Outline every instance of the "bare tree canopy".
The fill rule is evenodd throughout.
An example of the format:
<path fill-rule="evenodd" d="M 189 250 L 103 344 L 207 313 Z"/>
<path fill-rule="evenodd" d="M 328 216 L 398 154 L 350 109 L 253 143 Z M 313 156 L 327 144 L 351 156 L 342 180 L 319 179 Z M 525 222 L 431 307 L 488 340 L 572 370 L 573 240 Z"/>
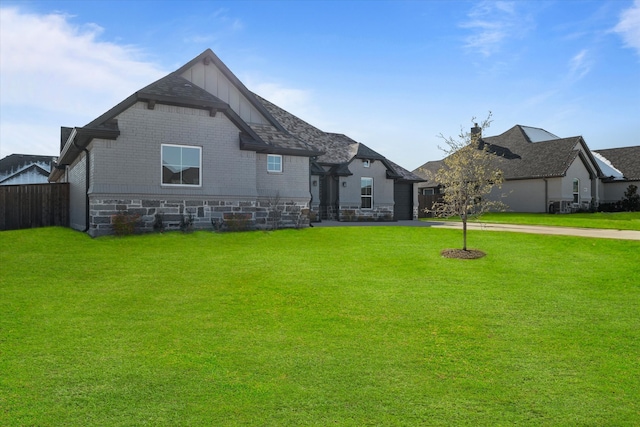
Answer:
<path fill-rule="evenodd" d="M 506 205 L 501 201 L 488 196 L 495 187 L 500 188 L 503 181 L 502 171 L 494 166 L 492 159 L 494 155 L 488 150 L 488 146 L 482 142 L 482 132 L 489 127 L 492 121 L 492 113 L 489 111 L 488 117 L 478 125 L 475 118 L 471 118 L 474 127 L 469 131 L 462 128 L 457 138 L 438 136 L 446 142 L 446 147 L 439 147 L 448 155 L 443 161 L 443 166 L 434 174 L 430 172 L 430 177 L 443 188 L 443 197 L 441 202 L 436 202 L 429 211 L 438 217 L 446 217 L 459 216 L 463 224 L 463 250 L 467 251 L 467 219 L 476 218 L 489 211 L 502 211 L 506 209 Z"/>

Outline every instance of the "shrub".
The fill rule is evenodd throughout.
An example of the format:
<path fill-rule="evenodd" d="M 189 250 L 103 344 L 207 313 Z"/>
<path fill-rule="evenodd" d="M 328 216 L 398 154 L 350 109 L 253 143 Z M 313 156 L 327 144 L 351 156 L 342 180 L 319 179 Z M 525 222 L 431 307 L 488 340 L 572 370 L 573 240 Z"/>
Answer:
<path fill-rule="evenodd" d="M 212 226 L 215 232 L 220 232 L 224 231 L 228 228 L 223 218 L 212 218 L 211 221 Z"/>
<path fill-rule="evenodd" d="M 118 236 L 130 235 L 134 233 L 139 220 L 140 216 L 136 214 L 130 214 L 126 211 L 120 211 L 111 217 L 111 223 L 115 234 Z"/>
<path fill-rule="evenodd" d="M 156 213 L 154 217 L 154 221 L 152 225 L 154 231 L 159 232 L 163 232 L 165 229 L 164 222 L 164 218 L 163 214 L 159 213 Z"/>
<path fill-rule="evenodd" d="M 640 196 L 637 192 L 638 188 L 636 185 L 630 184 L 624 194 L 625 197 L 622 200 L 622 206 L 625 211 L 635 212 L 636 211 L 640 211 Z"/>
<path fill-rule="evenodd" d="M 193 229 L 194 216 L 192 212 L 188 211 L 187 210 L 187 214 L 182 216 L 179 227 L 182 232 L 187 233 L 191 232 Z"/>

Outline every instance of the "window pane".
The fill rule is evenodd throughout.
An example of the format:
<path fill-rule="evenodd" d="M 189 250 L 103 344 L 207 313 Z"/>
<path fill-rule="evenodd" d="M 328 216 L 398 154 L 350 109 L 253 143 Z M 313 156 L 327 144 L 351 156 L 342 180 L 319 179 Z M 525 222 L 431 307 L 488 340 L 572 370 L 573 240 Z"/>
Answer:
<path fill-rule="evenodd" d="M 187 168 L 183 170 L 182 175 L 182 184 L 191 185 L 199 185 L 199 168 Z"/>
<path fill-rule="evenodd" d="M 366 209 L 371 209 L 372 207 L 372 198 L 370 197 L 361 197 L 361 208 Z"/>
<path fill-rule="evenodd" d="M 199 167 L 200 163 L 200 149 L 196 148 L 182 148 L 182 163 L 184 166 Z"/>
<path fill-rule="evenodd" d="M 371 178 L 361 178 L 361 195 L 372 195 L 372 191 L 373 179 Z"/>
<path fill-rule="evenodd" d="M 282 170 L 282 157 L 279 155 L 268 155 L 267 158 L 267 170 L 270 172 L 281 172 Z"/>
<path fill-rule="evenodd" d="M 169 167 L 164 165 L 162 169 L 163 174 L 162 183 L 165 184 L 180 184 L 180 175 L 181 177 L 180 171 L 175 168 Z"/>
<path fill-rule="evenodd" d="M 166 146 L 162 146 L 162 159 L 164 165 L 179 165 L 181 162 L 181 147 Z"/>
<path fill-rule="evenodd" d="M 170 146 L 162 146 L 162 184 L 181 185 L 200 185 L 200 172 L 201 148 L 192 147 Z"/>

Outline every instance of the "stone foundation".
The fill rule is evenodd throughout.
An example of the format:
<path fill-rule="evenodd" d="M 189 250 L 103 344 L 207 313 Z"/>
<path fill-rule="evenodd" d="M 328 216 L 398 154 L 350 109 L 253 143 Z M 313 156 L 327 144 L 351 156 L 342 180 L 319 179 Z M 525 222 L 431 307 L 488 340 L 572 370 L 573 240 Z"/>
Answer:
<path fill-rule="evenodd" d="M 393 205 L 389 206 L 378 206 L 373 209 L 362 209 L 358 206 L 339 206 L 339 221 L 355 222 L 360 221 L 393 221 L 394 215 Z"/>
<path fill-rule="evenodd" d="M 268 201 L 234 201 L 214 199 L 206 200 L 125 199 L 104 199 L 90 198 L 90 222 L 89 233 L 92 237 L 114 234 L 113 225 L 114 216 L 123 213 L 137 217 L 136 232 L 153 232 L 157 216 L 162 219 L 163 230 L 179 230 L 188 223 L 189 229 L 198 230 L 206 229 L 235 231 L 260 229 L 297 228 L 309 226 L 309 212 L 308 203 L 294 202 L 281 202 L 274 206 Z"/>

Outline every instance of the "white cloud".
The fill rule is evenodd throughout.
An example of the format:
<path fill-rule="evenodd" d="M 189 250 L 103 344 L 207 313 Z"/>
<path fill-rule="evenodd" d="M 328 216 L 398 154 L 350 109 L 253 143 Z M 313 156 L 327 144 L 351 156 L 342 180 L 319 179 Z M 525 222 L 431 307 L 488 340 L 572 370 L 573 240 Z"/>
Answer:
<path fill-rule="evenodd" d="M 579 80 L 589 73 L 593 63 L 589 56 L 587 49 L 583 49 L 577 54 L 571 58 L 570 65 L 570 79 L 575 82 L 575 81 Z"/>
<path fill-rule="evenodd" d="M 95 24 L 73 25 L 71 16 L 59 14 L 38 15 L 24 12 L 17 8 L 0 8 L 0 111 L 0 157 L 19 152 L 29 154 L 56 154 L 59 149 L 59 129 L 61 125 L 82 126 L 133 93 L 166 73 L 157 66 L 141 59 L 141 52 L 132 46 L 124 46 L 98 40 L 104 30 Z M 20 122 L 16 121 L 17 111 L 31 111 L 33 120 L 29 122 L 29 115 L 20 114 Z M 37 118 L 47 116 L 46 126 Z M 29 135 L 28 147 L 21 135 Z M 70 122 L 70 118 L 81 122 Z"/>
<path fill-rule="evenodd" d="M 465 38 L 465 48 L 473 52 L 480 52 L 483 56 L 488 57 L 498 52 L 506 42 L 513 38 L 519 38 L 527 29 L 529 25 L 529 19 L 517 13 L 513 2 L 497 1 L 483 1 L 474 6 L 467 16 L 470 19 L 459 26 L 469 30 L 473 33 Z"/>
<path fill-rule="evenodd" d="M 613 31 L 619 34 L 624 41 L 626 46 L 635 49 L 640 56 L 640 0 L 635 0 L 634 4 L 629 8 L 623 11 L 620 17 L 618 24 L 614 27 Z"/>
<path fill-rule="evenodd" d="M 250 89 L 262 97 L 288 111 L 293 111 L 302 109 L 306 109 L 309 105 L 311 94 L 310 92 L 300 89 L 289 88 L 277 83 L 264 83 L 250 83 Z"/>

